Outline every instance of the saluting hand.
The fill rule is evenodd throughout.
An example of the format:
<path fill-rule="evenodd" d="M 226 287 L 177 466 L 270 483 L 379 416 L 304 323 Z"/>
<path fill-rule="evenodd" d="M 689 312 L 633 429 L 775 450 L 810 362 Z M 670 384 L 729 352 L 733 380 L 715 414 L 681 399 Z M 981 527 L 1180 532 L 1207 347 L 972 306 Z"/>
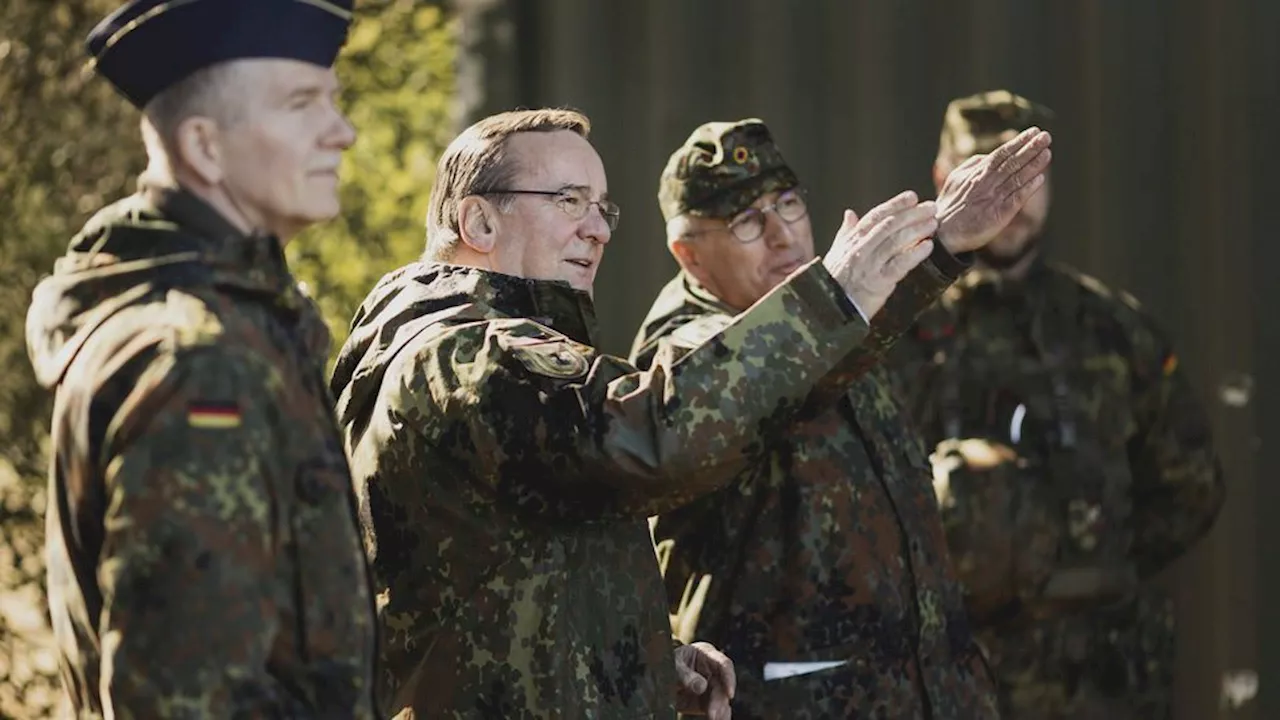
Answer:
<path fill-rule="evenodd" d="M 867 212 L 861 219 L 851 210 L 845 210 L 844 221 L 823 261 L 826 268 L 853 299 L 868 319 L 875 315 L 892 293 L 899 281 L 931 254 L 934 246 L 930 238 L 937 229 L 935 204 L 930 201 L 921 203 L 914 192 L 906 191 Z"/>
<path fill-rule="evenodd" d="M 1032 127 L 1006 142 L 989 154 L 971 156 L 949 173 L 936 200 L 939 228 L 937 239 L 953 254 L 980 249 L 993 239 L 1017 214 L 1026 203 L 1044 183 L 1044 174 L 1051 161 L 1050 146 L 1052 139 L 1048 132 Z"/>

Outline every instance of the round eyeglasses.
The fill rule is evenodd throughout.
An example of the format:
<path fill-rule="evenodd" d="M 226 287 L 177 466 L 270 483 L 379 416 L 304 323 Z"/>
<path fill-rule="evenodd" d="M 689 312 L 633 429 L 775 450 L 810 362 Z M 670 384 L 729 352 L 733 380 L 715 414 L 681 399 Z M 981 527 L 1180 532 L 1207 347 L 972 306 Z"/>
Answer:
<path fill-rule="evenodd" d="M 759 208 L 751 207 L 744 210 L 729 221 L 727 228 L 739 242 L 746 244 L 757 240 L 764 234 L 766 223 L 766 212 L 776 212 L 779 218 L 789 224 L 797 221 L 807 215 L 807 192 L 802 188 L 793 188 L 780 194 L 774 202 Z"/>

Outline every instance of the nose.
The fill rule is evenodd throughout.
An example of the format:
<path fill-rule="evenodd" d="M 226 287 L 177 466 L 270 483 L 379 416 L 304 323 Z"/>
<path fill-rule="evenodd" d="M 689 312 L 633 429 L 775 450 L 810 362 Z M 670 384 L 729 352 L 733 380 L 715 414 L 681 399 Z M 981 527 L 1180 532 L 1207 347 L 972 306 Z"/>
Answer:
<path fill-rule="evenodd" d="M 353 145 L 357 137 L 356 130 L 345 114 L 335 106 L 333 110 L 334 117 L 330 131 L 326 134 L 327 146 L 341 150 L 345 150 Z"/>
<path fill-rule="evenodd" d="M 611 239 L 611 231 L 599 205 L 593 203 L 580 223 L 580 236 L 592 242 L 605 246 Z"/>

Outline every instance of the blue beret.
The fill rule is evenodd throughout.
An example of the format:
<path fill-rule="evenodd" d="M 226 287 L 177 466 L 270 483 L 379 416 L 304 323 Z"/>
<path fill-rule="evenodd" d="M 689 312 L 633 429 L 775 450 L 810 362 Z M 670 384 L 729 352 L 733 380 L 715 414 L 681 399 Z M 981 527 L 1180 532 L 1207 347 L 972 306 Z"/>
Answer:
<path fill-rule="evenodd" d="M 133 0 L 100 22 L 87 37 L 86 44 L 96 71 L 108 80 L 135 106 L 142 108 L 159 93 L 197 71 L 224 61 L 246 58 L 281 58 L 298 60 L 326 67 L 331 66 L 345 41 L 352 16 L 353 0 Z"/>

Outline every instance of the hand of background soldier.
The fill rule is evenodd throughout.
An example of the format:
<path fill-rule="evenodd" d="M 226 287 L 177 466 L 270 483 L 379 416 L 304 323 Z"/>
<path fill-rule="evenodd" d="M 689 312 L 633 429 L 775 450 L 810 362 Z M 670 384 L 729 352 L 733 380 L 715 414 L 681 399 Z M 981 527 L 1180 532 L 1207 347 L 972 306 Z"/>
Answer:
<path fill-rule="evenodd" d="M 932 252 L 933 244 L 930 238 L 937 229 L 936 208 L 933 202 L 919 202 L 915 193 L 907 191 L 872 209 L 861 220 L 853 210 L 846 210 L 843 221 L 823 262 L 826 268 L 853 300 L 868 319 L 874 316 L 903 278 Z"/>
<path fill-rule="evenodd" d="M 939 229 L 937 238 L 952 255 L 982 248 L 1000 232 L 1044 183 L 1044 174 L 1051 160 L 1050 146 L 1052 139 L 1048 132 L 1033 127 L 1024 131 L 988 154 L 971 156 L 949 173 L 936 200 Z"/>
<path fill-rule="evenodd" d="M 712 645 L 704 641 L 677 647 L 675 653 L 677 676 L 677 711 L 687 715 L 706 716 L 711 720 L 731 720 L 731 702 L 736 691 L 736 677 L 732 661 Z"/>

